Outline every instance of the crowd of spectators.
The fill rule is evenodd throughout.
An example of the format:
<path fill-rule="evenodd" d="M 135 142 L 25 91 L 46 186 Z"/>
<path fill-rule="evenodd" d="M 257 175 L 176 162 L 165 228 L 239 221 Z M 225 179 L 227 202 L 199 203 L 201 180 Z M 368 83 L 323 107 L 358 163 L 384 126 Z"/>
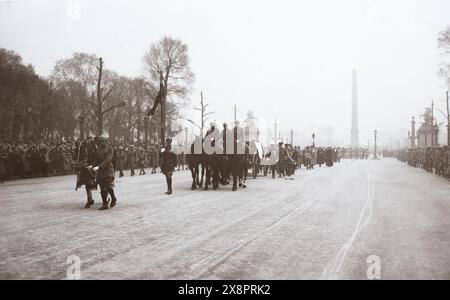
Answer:
<path fill-rule="evenodd" d="M 72 139 L 50 140 L 38 142 L 0 142 L 0 182 L 13 179 L 43 177 L 59 175 L 65 175 L 74 174 L 72 166 L 72 161 L 78 159 L 73 156 L 75 143 Z M 134 169 L 146 168 L 151 167 L 154 171 L 159 165 L 158 157 L 159 147 L 150 145 L 146 151 L 142 143 L 126 143 L 122 141 L 116 141 L 111 143 L 115 150 L 117 163 L 116 170 L 121 173 L 125 170 L 133 170 L 132 174 L 134 175 Z M 184 161 L 180 164 L 184 165 Z"/>
<path fill-rule="evenodd" d="M 52 175 L 60 175 L 72 173 L 71 164 L 71 159 L 72 141 L 68 140 L 51 140 L 47 141 L 26 143 L 18 143 L 10 142 L 0 143 L 0 181 L 11 179 L 35 177 L 44 177 Z"/>

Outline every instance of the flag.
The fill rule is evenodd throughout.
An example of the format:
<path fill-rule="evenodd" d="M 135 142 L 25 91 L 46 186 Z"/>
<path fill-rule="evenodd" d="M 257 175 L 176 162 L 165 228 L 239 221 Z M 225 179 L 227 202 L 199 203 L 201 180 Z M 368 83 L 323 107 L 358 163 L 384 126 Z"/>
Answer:
<path fill-rule="evenodd" d="M 148 114 L 148 116 L 154 116 L 155 113 L 158 107 L 162 102 L 164 95 L 164 86 L 162 80 L 160 83 L 160 89 L 158 94 L 156 98 L 152 108 L 151 109 Z"/>

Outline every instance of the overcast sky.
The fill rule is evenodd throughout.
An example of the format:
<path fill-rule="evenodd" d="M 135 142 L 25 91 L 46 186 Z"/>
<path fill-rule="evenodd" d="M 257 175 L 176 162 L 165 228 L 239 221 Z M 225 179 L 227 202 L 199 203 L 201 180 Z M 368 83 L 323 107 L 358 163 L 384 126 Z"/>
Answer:
<path fill-rule="evenodd" d="M 263 124 L 277 117 L 284 132 L 294 128 L 297 136 L 309 136 L 314 127 L 331 126 L 339 143 L 346 144 L 350 142 L 352 68 L 358 71 L 361 143 L 372 140 L 373 129 L 377 128 L 386 141 L 388 135 L 397 140 L 400 128 L 407 130 L 412 115 L 419 116 L 433 98 L 443 110 L 444 84 L 437 76 L 439 57 L 436 41 L 439 31 L 450 25 L 450 0 L 328 0 L 301 1 L 221 0 L 140 1 L 136 0 L 79 0 L 81 11 L 77 12 L 77 1 L 38 0 L 20 1 L 0 1 L 0 46 L 18 52 L 26 63 L 32 63 L 40 75 L 49 75 L 56 60 L 68 57 L 75 51 L 95 53 L 105 58 L 107 67 L 125 75 L 138 76 L 143 74 L 142 56 L 152 43 L 167 35 L 183 40 L 188 45 L 193 70 L 197 78 L 191 102 L 198 102 L 200 90 L 204 92 L 218 118 L 232 118 L 233 104 L 238 103 L 240 119 L 245 119 L 246 112 L 252 109 Z"/>

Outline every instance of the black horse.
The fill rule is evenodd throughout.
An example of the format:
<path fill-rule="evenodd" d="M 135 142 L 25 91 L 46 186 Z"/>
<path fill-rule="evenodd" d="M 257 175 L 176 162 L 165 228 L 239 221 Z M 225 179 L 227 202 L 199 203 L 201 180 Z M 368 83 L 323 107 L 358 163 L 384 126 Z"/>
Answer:
<path fill-rule="evenodd" d="M 230 180 L 231 174 L 233 185 L 232 190 L 236 191 L 238 187 L 247 188 L 247 182 L 248 170 L 252 163 L 254 156 L 250 152 L 249 142 L 243 145 L 243 151 L 237 152 L 237 137 L 234 141 L 235 146 L 232 154 L 225 154 L 221 143 L 217 143 L 213 140 L 212 145 L 215 149 L 214 153 L 210 154 L 205 153 L 203 146 L 204 140 L 211 141 L 207 137 L 212 133 L 208 133 L 204 139 L 200 137 L 196 137 L 194 142 L 191 146 L 191 151 L 185 156 L 192 176 L 192 184 L 191 189 L 195 190 L 199 187 L 203 187 L 203 181 L 205 190 L 209 190 L 210 186 L 215 190 L 219 188 L 220 184 L 226 185 Z M 194 150 L 200 151 L 201 148 L 201 153 L 195 153 Z"/>
<path fill-rule="evenodd" d="M 228 159 L 227 161 L 228 165 L 228 168 L 231 172 L 232 177 L 233 181 L 233 185 L 232 190 L 237 191 L 238 186 L 242 188 L 247 188 L 247 179 L 249 166 L 251 165 L 252 156 L 249 151 L 250 149 L 248 144 L 246 144 L 243 153 L 240 153 L 237 151 L 230 155 L 227 155 Z M 235 149 L 236 151 L 236 146 Z"/>
<path fill-rule="evenodd" d="M 72 163 L 72 167 L 76 172 L 77 176 L 76 191 L 84 185 L 86 190 L 87 198 L 87 202 L 85 208 L 91 208 L 89 207 L 95 203 L 92 196 L 92 190 L 97 189 L 96 177 L 94 172 L 90 169 L 88 167 L 93 165 L 95 161 L 96 151 L 96 147 L 95 143 L 92 138 L 88 138 L 80 143 L 76 143 L 73 155 L 75 159 Z"/>
<path fill-rule="evenodd" d="M 205 172 L 205 162 L 203 153 L 195 153 L 195 145 L 204 141 L 201 138 L 197 136 L 194 142 L 191 146 L 191 150 L 187 155 L 186 153 L 186 158 L 192 178 L 192 185 L 191 190 L 196 190 L 198 186 L 201 188 L 203 184 L 203 180 Z M 200 175 L 200 168 L 201 170 L 201 178 Z"/>
<path fill-rule="evenodd" d="M 214 153 L 210 155 L 204 154 L 203 156 L 203 160 L 205 168 L 205 190 L 209 190 L 209 185 L 212 185 L 213 190 L 219 189 L 219 183 L 224 180 L 221 180 L 221 174 L 223 170 L 224 166 L 224 156 L 220 153 Z"/>

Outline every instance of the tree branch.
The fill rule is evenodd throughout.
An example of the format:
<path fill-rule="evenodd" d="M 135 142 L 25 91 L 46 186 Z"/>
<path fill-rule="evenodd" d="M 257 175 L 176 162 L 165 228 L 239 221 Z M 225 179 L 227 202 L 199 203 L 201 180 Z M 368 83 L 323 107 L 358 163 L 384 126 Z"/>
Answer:
<path fill-rule="evenodd" d="M 103 98 L 101 101 L 101 103 L 104 103 L 107 98 L 109 97 L 112 92 L 113 89 L 111 88 Z"/>
<path fill-rule="evenodd" d="M 94 103 L 94 102 L 87 100 L 88 104 L 89 104 L 93 107 L 91 108 L 96 108 L 97 104 Z"/>
<path fill-rule="evenodd" d="M 126 102 L 122 102 L 122 103 L 117 104 L 110 107 L 102 112 L 102 116 L 103 115 L 117 108 L 122 107 L 126 105 Z"/>
<path fill-rule="evenodd" d="M 198 125 L 193 121 L 189 119 L 184 118 L 185 120 L 189 122 L 195 126 L 199 129 L 201 130 L 201 127 Z"/>

